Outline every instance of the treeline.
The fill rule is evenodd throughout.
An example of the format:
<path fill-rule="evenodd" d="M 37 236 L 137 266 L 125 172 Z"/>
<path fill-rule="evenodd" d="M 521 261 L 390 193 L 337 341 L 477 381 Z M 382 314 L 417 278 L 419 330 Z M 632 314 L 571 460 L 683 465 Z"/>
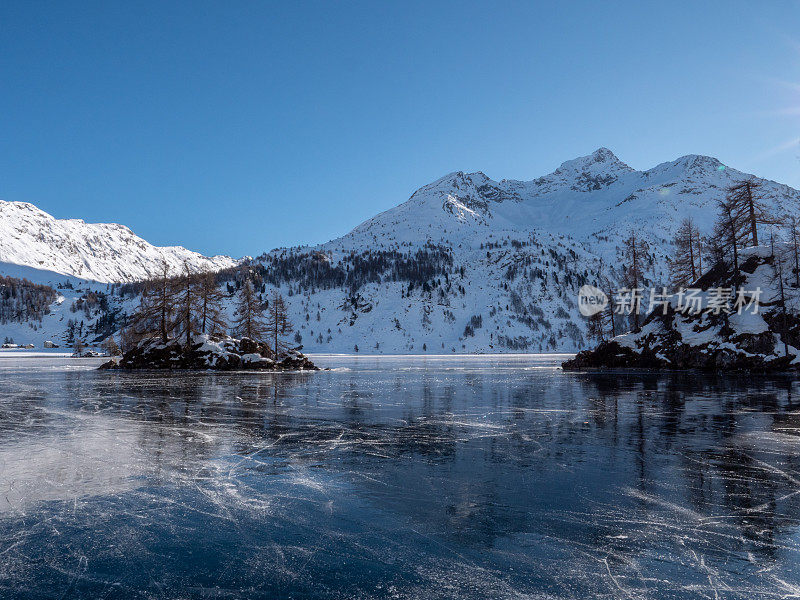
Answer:
<path fill-rule="evenodd" d="M 312 292 L 344 287 L 354 293 L 365 285 L 387 281 L 405 282 L 417 287 L 451 271 L 453 263 L 452 255 L 448 249 L 442 246 L 427 243 L 423 247 L 412 252 L 402 252 L 394 250 L 380 250 L 350 251 L 334 263 L 326 254 L 317 251 L 297 252 L 289 250 L 276 254 L 263 254 L 250 264 L 255 285 L 264 283 L 276 287 L 287 284 L 297 289 Z M 239 268 L 232 268 L 219 272 L 220 281 L 235 281 L 239 275 Z"/>
<path fill-rule="evenodd" d="M 237 337 L 251 337 L 267 343 L 279 353 L 289 348 L 287 336 L 294 331 L 288 316 L 286 301 L 276 291 L 267 297 L 268 287 L 287 289 L 290 297 L 296 294 L 312 294 L 320 290 L 344 289 L 350 299 L 359 297 L 358 290 L 369 283 L 406 282 L 408 293 L 417 288 L 431 295 L 436 288 L 440 296 L 450 290 L 449 274 L 453 273 L 453 257 L 446 247 L 428 243 L 414 251 L 382 250 L 350 251 L 333 259 L 322 252 L 291 249 L 264 255 L 241 265 L 213 273 L 193 274 L 188 272 L 178 277 L 169 277 L 166 267 L 158 278 L 114 286 L 112 290 L 122 297 L 139 297 L 140 305 L 128 319 L 120 335 L 123 347 L 131 347 L 144 339 L 180 339 L 185 346 L 198 334 L 217 336 L 230 334 Z M 235 308 L 232 321 L 227 324 L 223 305 L 228 297 Z M 295 343 L 300 343 L 300 336 L 294 336 Z"/>
<path fill-rule="evenodd" d="M 50 311 L 49 307 L 57 298 L 58 294 L 53 288 L 46 285 L 36 284 L 24 279 L 19 279 L 6 276 L 0 276 L 0 324 L 13 322 L 36 321 L 40 322 Z"/>
<path fill-rule="evenodd" d="M 380 250 L 350 251 L 334 262 L 327 254 L 317 251 L 284 250 L 279 254 L 264 254 L 242 265 L 221 270 L 212 274 L 217 284 L 225 286 L 229 295 L 236 293 L 245 280 L 249 280 L 257 291 L 264 293 L 267 286 L 278 287 L 287 286 L 293 292 L 306 291 L 312 293 L 321 290 L 343 288 L 355 293 L 366 284 L 393 281 L 409 283 L 412 287 L 419 286 L 452 272 L 453 260 L 450 251 L 442 246 L 427 243 L 421 248 L 412 252 L 402 252 L 394 250 Z M 147 280 L 118 285 L 117 289 L 119 296 L 139 296 L 148 284 Z"/>

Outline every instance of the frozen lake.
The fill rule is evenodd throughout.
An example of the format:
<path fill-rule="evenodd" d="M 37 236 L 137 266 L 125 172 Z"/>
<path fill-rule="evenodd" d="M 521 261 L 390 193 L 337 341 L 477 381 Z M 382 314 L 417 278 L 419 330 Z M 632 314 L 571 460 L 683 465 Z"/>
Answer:
<path fill-rule="evenodd" d="M 800 389 L 791 379 L 638 374 L 614 375 L 564 373 L 556 368 L 563 357 L 314 357 L 329 372 L 294 374 L 127 374 L 94 371 L 99 360 L 0 357 L 0 598 L 644 598 L 783 598 L 800 596 Z"/>

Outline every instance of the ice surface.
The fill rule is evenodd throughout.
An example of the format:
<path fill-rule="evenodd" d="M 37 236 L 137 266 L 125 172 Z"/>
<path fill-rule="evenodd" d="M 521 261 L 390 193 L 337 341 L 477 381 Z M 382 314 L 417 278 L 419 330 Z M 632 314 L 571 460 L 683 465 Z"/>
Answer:
<path fill-rule="evenodd" d="M 127 373 L 97 372 L 92 360 L 0 358 L 0 598 L 777 598 L 800 594 L 798 527 L 800 515 L 800 405 L 797 387 L 789 378 L 768 379 L 732 376 L 563 373 L 556 366 L 564 357 L 533 356 L 427 357 L 313 356 L 313 361 L 334 370 L 312 374 Z"/>

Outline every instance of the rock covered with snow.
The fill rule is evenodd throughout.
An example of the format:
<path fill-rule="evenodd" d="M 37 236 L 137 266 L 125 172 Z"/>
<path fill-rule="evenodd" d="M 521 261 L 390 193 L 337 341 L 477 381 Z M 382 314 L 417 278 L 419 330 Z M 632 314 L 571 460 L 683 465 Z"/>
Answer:
<path fill-rule="evenodd" d="M 159 341 L 145 340 L 122 356 L 101 365 L 100 369 L 210 370 L 232 371 L 243 370 L 275 371 L 296 370 L 319 370 L 306 356 L 294 350 L 281 354 L 276 361 L 268 344 L 247 338 L 237 339 L 233 338 L 213 339 L 206 335 L 200 335 L 193 338 L 192 343 L 187 347 L 182 340 L 172 339 L 165 344 Z"/>
<path fill-rule="evenodd" d="M 689 369 L 716 371 L 747 371 L 760 372 L 797 370 L 800 365 L 800 290 L 791 271 L 783 266 L 783 301 L 775 254 L 767 247 L 752 247 L 742 251 L 738 273 L 719 265 L 702 276 L 695 285 L 703 291 L 699 294 L 701 310 L 696 310 L 684 300 L 673 297 L 665 308 L 659 307 L 648 315 L 638 333 L 627 333 L 603 342 L 595 349 L 584 351 L 562 365 L 567 370 L 606 368 Z M 731 296 L 728 306 L 721 307 L 715 299 L 728 294 L 729 289 Z M 786 256 L 788 248 L 776 247 L 775 253 Z"/>

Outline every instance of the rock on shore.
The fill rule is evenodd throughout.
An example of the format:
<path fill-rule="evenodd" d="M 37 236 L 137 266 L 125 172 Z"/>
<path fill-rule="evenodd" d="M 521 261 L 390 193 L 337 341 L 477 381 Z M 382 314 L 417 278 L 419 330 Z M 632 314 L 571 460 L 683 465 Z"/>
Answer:
<path fill-rule="evenodd" d="M 561 366 L 566 370 L 625 368 L 760 372 L 797 371 L 800 367 L 800 318 L 797 311 L 800 306 L 800 291 L 785 255 L 783 269 L 783 289 L 786 307 L 785 320 L 775 259 L 770 248 L 754 247 L 742 250 L 738 272 L 718 266 L 703 275 L 693 286 L 702 290 L 703 310 L 696 312 L 680 306 L 675 299 L 671 300 L 665 314 L 660 307 L 648 315 L 639 333 L 627 333 L 603 342 L 595 349 L 582 352 Z M 707 302 L 717 288 L 727 288 L 732 286 L 747 293 L 759 289 L 761 293 L 754 308 L 729 313 L 707 307 Z M 776 252 L 788 253 L 787 248 L 776 246 Z M 732 309 L 735 302 L 735 295 L 731 301 Z"/>

